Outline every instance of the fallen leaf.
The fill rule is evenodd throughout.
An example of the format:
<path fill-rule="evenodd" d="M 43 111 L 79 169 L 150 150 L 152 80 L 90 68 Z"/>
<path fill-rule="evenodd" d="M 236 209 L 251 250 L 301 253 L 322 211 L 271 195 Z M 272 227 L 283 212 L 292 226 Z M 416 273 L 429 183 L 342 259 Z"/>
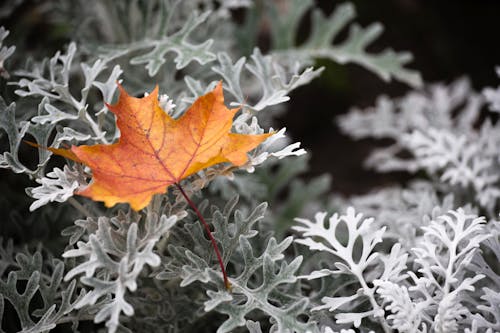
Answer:
<path fill-rule="evenodd" d="M 77 159 L 91 168 L 93 180 L 87 187 L 76 193 L 98 201 L 103 201 L 108 208 L 118 203 L 129 203 L 134 210 L 140 210 L 148 204 L 154 194 L 164 193 L 168 187 L 203 169 L 219 163 L 228 162 L 239 167 L 248 161 L 247 152 L 253 149 L 273 133 L 250 135 L 231 133 L 233 118 L 238 109 L 228 109 L 224 104 L 222 82 L 214 90 L 197 99 L 189 109 L 178 119 L 174 119 L 161 109 L 158 100 L 158 87 L 149 95 L 143 98 L 130 97 L 120 85 L 120 96 L 117 104 L 107 106 L 116 116 L 121 135 L 118 142 L 110 145 L 72 146 L 71 151 Z M 69 156 L 57 152 L 55 153 L 70 158 Z"/>

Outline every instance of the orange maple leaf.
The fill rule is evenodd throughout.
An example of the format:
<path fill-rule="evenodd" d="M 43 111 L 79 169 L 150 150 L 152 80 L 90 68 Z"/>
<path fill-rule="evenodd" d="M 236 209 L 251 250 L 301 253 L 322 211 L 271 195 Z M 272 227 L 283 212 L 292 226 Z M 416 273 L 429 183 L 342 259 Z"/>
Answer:
<path fill-rule="evenodd" d="M 66 154 L 65 156 L 83 163 L 92 169 L 93 181 L 77 194 L 89 197 L 97 201 L 103 201 L 108 208 L 118 203 L 129 203 L 134 210 L 140 210 L 148 204 L 154 194 L 164 193 L 167 187 L 207 167 L 224 162 L 229 162 L 239 167 L 248 161 L 247 152 L 253 149 L 273 133 L 250 135 L 231 133 L 233 118 L 238 109 L 228 109 L 224 104 L 222 82 L 214 90 L 198 98 L 190 108 L 178 119 L 174 119 L 161 109 L 158 100 L 158 87 L 148 96 L 141 98 L 132 97 L 119 85 L 120 94 L 118 102 L 114 105 L 106 105 L 116 116 L 121 135 L 118 142 L 110 145 L 72 146 L 70 151 L 75 155 Z"/>

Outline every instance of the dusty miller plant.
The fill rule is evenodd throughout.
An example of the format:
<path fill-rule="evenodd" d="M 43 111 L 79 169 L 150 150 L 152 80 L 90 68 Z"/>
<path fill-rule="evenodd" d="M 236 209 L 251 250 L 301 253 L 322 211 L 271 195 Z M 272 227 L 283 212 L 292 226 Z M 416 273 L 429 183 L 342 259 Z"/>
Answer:
<path fill-rule="evenodd" d="M 360 197 L 327 199 L 330 179 L 325 176 L 305 182 L 295 178 L 308 168 L 304 149 L 287 138 L 285 129 L 275 129 L 275 134 L 249 155 L 249 161 L 240 171 L 223 164 L 199 172 L 182 183 L 212 227 L 233 287 L 226 290 L 213 252 L 196 215 L 175 189 L 157 196 L 139 213 L 122 204 L 107 210 L 100 204 L 74 195 L 74 191 L 89 184 L 89 170 L 77 163 L 54 158 L 44 147 L 115 142 L 119 136 L 113 117 L 104 104 L 114 102 L 118 80 L 132 93 L 141 96 L 157 84 L 161 87 L 160 105 L 173 117 L 180 117 L 188 105 L 222 79 L 228 104 L 241 107 L 232 129 L 236 133 L 259 134 L 273 126 L 273 113 L 285 111 L 290 92 L 319 76 L 324 68 L 315 68 L 315 58 L 327 58 L 340 64 L 355 63 L 375 73 L 384 81 L 396 79 L 418 89 L 423 84 L 418 73 L 405 67 L 412 55 L 388 49 L 374 54 L 366 49 L 383 31 L 379 22 L 364 27 L 352 22 L 357 13 L 350 3 L 341 4 L 329 15 L 314 7 L 313 1 L 218 1 L 117 1 L 94 0 L 69 2 L 56 0 L 40 10 L 51 19 L 71 22 L 65 32 L 72 41 L 52 56 L 44 59 L 35 52 L 25 65 L 23 51 L 15 49 L 5 27 L 0 29 L 0 73 L 3 77 L 0 119 L 4 151 L 0 157 L 0 166 L 31 180 L 25 191 L 29 200 L 13 209 L 8 223 L 13 225 L 0 243 L 0 331 L 46 332 L 52 329 L 89 331 L 220 332 L 500 332 L 500 302 L 498 201 L 500 197 L 496 123 L 479 115 L 485 100 L 493 113 L 499 110 L 500 92 L 492 87 L 475 94 L 464 79 L 448 87 L 441 85 L 426 87 L 396 101 L 381 97 L 375 108 L 363 112 L 355 109 L 338 121 L 343 131 L 354 137 L 391 137 L 395 145 L 374 153 L 368 161 L 380 171 L 423 170 L 427 176 L 403 188 L 389 188 Z M 271 48 L 265 53 L 256 46 L 262 20 L 268 21 Z M 304 42 L 296 44 L 299 23 L 308 15 L 311 19 L 311 32 Z M 19 1 L 9 1 L 0 13 L 7 13 Z M 245 17 L 236 24 L 234 9 L 243 11 Z M 348 36 L 341 42 L 333 42 L 344 29 Z M 36 141 L 39 149 L 24 145 L 23 140 Z M 404 150 L 410 157 L 402 161 L 397 153 Z M 336 209 L 334 213 L 321 212 L 308 217 L 309 212 Z"/>

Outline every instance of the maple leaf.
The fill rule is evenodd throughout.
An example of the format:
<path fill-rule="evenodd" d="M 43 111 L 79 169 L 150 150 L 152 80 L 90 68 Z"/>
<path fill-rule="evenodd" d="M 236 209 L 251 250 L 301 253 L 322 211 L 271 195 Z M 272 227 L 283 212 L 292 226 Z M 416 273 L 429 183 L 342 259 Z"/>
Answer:
<path fill-rule="evenodd" d="M 108 208 L 118 203 L 129 203 L 134 210 L 140 210 L 148 204 L 154 194 L 165 192 L 168 186 L 179 183 L 183 179 L 203 169 L 219 163 L 228 162 L 239 167 L 248 161 L 247 152 L 253 149 L 273 133 L 254 135 L 231 133 L 233 118 L 238 109 L 229 109 L 225 106 L 221 81 L 214 90 L 198 98 L 188 110 L 178 119 L 174 119 L 161 109 L 158 100 L 158 87 L 149 95 L 143 98 L 132 97 L 119 85 L 120 95 L 117 104 L 107 106 L 116 116 L 121 135 L 117 143 L 107 145 L 101 144 L 89 146 L 71 146 L 71 152 L 75 155 L 68 157 L 85 164 L 91 168 L 93 177 L 92 182 L 77 194 L 89 197 L 97 201 L 103 201 Z"/>

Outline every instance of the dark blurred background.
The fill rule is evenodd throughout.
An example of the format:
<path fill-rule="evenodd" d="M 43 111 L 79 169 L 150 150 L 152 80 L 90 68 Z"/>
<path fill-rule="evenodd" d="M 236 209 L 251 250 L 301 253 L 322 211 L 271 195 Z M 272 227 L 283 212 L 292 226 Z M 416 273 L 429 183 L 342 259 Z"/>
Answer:
<path fill-rule="evenodd" d="M 497 33 L 500 14 L 500 0 L 471 0 L 467 1 L 439 0 L 353 0 L 358 16 L 355 21 L 364 26 L 379 20 L 385 27 L 384 33 L 368 50 L 375 52 L 390 47 L 397 51 L 410 51 L 414 56 L 414 61 L 408 66 L 420 71 L 426 82 L 449 82 L 465 74 L 470 78 L 474 87 L 479 90 L 486 86 L 496 86 L 499 81 L 495 75 L 494 66 L 500 63 L 500 44 Z M 306 178 L 330 172 L 333 177 L 333 191 L 347 195 L 365 192 L 376 187 L 406 180 L 408 176 L 404 174 L 381 175 L 365 170 L 362 162 L 372 147 L 385 142 L 363 141 L 355 142 L 340 133 L 334 122 L 335 117 L 348 111 L 351 106 L 366 107 L 373 105 L 377 95 L 401 96 L 410 89 L 407 85 L 396 82 L 386 83 L 373 74 L 357 65 L 339 65 L 329 61 L 320 59 L 317 64 L 327 67 L 322 76 L 306 86 L 300 88 L 292 93 L 288 112 L 278 120 L 295 140 L 300 141 L 311 154 L 311 169 Z M 19 50 L 36 50 L 50 57 L 68 43 L 67 32 L 70 24 L 59 17 L 58 20 L 47 20 L 44 9 L 52 0 L 3 0 L 0 4 L 0 23 L 12 31 L 5 45 L 15 42 Z M 315 0 L 327 15 L 339 4 L 346 1 Z M 301 27 L 301 35 L 307 36 L 309 20 L 306 16 Z M 2 179 L 9 171 L 0 170 Z M 266 39 L 264 35 L 261 46 L 265 49 Z"/>

